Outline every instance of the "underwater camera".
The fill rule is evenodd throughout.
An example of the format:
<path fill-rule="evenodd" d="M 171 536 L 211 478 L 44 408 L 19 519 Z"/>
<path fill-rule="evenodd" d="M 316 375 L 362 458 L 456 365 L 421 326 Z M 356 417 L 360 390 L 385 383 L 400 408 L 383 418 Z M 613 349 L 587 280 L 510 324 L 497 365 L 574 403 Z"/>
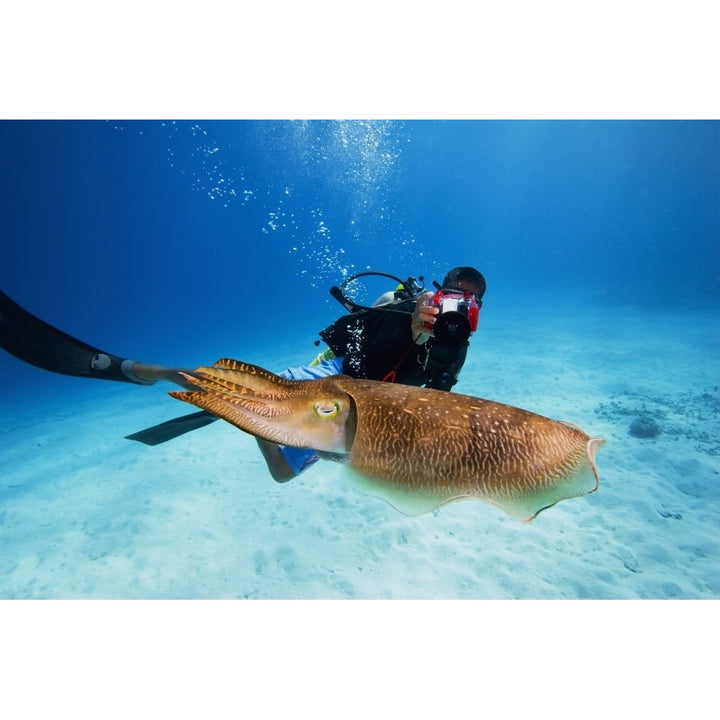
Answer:
<path fill-rule="evenodd" d="M 468 292 L 440 289 L 427 301 L 427 305 L 438 307 L 439 311 L 434 325 L 425 324 L 433 332 L 434 336 L 440 343 L 455 344 L 467 341 L 471 333 L 477 329 L 480 306 L 475 296 Z"/>

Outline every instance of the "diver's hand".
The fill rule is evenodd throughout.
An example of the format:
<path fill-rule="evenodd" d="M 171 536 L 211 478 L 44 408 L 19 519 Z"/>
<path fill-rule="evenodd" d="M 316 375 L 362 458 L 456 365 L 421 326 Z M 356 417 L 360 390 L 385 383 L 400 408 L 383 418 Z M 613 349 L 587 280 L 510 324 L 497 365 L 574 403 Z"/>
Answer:
<path fill-rule="evenodd" d="M 428 299 L 432 297 L 434 293 L 429 292 L 420 296 L 417 301 L 415 309 L 412 315 L 411 328 L 413 339 L 416 344 L 424 344 L 433 334 L 431 327 L 435 323 L 439 310 L 437 307 L 426 304 Z"/>

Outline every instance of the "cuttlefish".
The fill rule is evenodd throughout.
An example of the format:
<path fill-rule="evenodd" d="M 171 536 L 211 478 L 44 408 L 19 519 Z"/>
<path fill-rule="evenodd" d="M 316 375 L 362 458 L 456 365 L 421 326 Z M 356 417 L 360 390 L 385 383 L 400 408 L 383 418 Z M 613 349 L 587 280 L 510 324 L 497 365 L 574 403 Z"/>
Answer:
<path fill-rule="evenodd" d="M 461 394 L 337 375 L 317 380 L 289 381 L 254 365 L 223 358 L 212 367 L 201 367 L 184 376 L 197 390 L 169 393 L 174 397 L 197 406 L 262 439 L 282 445 L 315 449 L 322 458 L 346 463 L 352 483 L 364 493 L 381 497 L 406 515 L 416 515 L 462 499 L 482 499 L 527 522 L 560 501 L 596 491 L 599 480 L 594 458 L 604 439 L 590 437 L 577 426 L 553 420 L 519 408 Z"/>

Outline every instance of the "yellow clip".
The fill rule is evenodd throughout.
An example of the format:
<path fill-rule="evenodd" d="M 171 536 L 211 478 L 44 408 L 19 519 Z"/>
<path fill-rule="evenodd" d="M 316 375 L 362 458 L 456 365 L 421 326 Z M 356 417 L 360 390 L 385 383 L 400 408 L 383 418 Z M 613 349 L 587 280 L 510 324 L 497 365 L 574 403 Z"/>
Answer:
<path fill-rule="evenodd" d="M 335 354 L 330 348 L 326 348 L 323 352 L 319 353 L 309 364 L 309 366 L 316 366 L 325 360 L 330 360 L 335 358 Z"/>

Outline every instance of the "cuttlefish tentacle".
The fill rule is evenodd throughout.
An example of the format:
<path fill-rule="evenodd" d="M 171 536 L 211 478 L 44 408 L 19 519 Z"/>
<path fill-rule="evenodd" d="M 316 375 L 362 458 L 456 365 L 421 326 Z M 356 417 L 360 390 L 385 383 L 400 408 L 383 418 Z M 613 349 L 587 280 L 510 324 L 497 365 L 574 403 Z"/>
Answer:
<path fill-rule="evenodd" d="M 199 368 L 207 376 L 217 379 L 222 378 L 242 386 L 249 391 L 264 393 L 269 395 L 279 393 L 284 389 L 292 394 L 293 382 L 269 372 L 257 366 L 226 358 L 215 362 L 212 368 Z"/>
<path fill-rule="evenodd" d="M 298 381 L 289 381 L 254 366 L 228 360 L 220 360 L 212 367 L 201 367 L 183 376 L 192 384 L 198 387 L 199 391 L 169 393 L 174 397 L 196 405 L 226 420 L 237 427 L 265 440 L 285 445 L 313 448 L 331 453 L 348 454 L 355 426 L 353 404 L 349 396 L 330 385 L 327 389 L 317 388 L 313 395 L 309 395 Z M 278 383 L 271 382 L 277 377 Z"/>
<path fill-rule="evenodd" d="M 406 514 L 418 514 L 457 500 L 477 498 L 494 504 L 523 520 L 532 520 L 538 513 L 560 501 L 596 491 L 599 482 L 594 456 L 605 440 L 590 437 L 578 427 L 503 404 L 459 394 L 338 376 L 306 381 L 289 381 L 255 366 L 223 358 L 212 368 L 199 368 L 186 378 L 202 390 L 170 394 L 226 419 L 239 428 L 272 442 L 320 450 L 326 458 L 347 462 L 351 482 L 363 492 L 381 497 Z"/>

